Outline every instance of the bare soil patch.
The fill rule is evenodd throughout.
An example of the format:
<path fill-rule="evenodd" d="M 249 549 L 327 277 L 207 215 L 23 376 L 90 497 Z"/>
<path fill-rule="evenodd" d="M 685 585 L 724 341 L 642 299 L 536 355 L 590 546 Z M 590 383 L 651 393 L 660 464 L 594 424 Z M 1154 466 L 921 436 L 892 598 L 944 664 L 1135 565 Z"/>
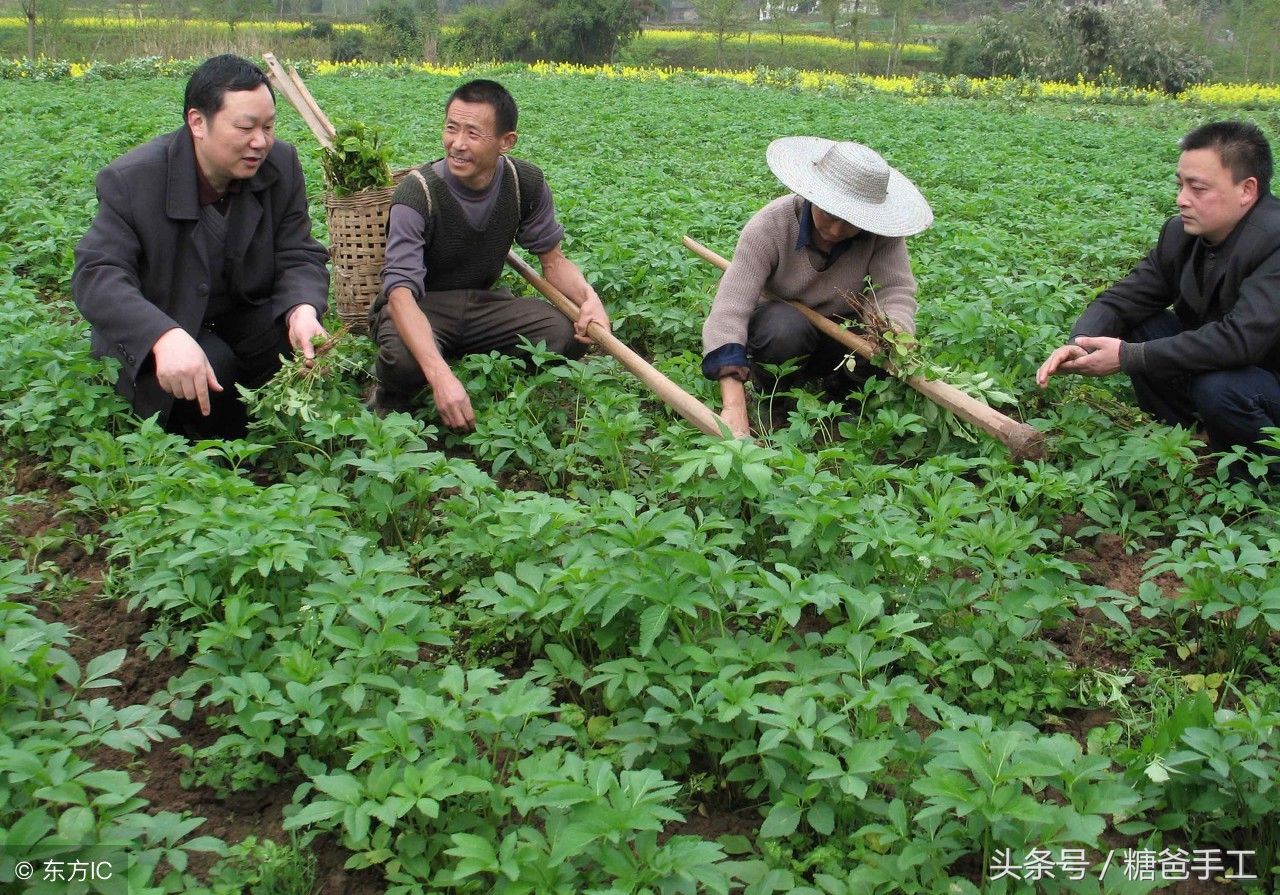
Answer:
<path fill-rule="evenodd" d="M 84 546 L 99 543 L 97 522 L 67 510 L 68 485 L 33 462 L 18 463 L 12 490 L 32 497 L 9 508 L 12 531 L 2 548 L 13 554 L 24 545 L 39 552 L 26 557 L 35 568 L 49 562 L 79 583 L 69 594 L 34 593 L 30 601 L 42 619 L 67 625 L 75 635 L 67 650 L 81 666 L 96 656 L 122 648 L 127 651 L 124 663 L 114 675 L 122 686 L 102 691 L 115 707 L 146 703 L 189 667 L 186 658 L 165 655 L 149 658 L 140 641 L 153 622 L 144 611 L 130 611 L 124 600 L 104 598 L 101 587 L 109 566 L 103 549 L 87 554 Z M 185 742 L 198 748 L 212 743 L 220 733 L 208 725 L 206 712 L 198 711 L 187 721 L 166 718 L 179 732 L 178 738 L 154 745 L 149 752 L 133 755 L 104 747 L 85 757 L 101 768 L 124 770 L 145 786 L 139 795 L 150 803 L 147 811 L 186 813 L 206 820 L 192 835 L 211 835 L 233 845 L 249 836 L 287 844 L 289 837 L 282 827 L 283 812 L 301 778 L 285 779 L 272 786 L 222 796 L 208 786 L 183 787 L 180 779 L 191 763 L 174 748 Z M 381 895 L 386 886 L 376 871 L 347 872 L 342 868 L 350 853 L 327 836 L 312 845 L 317 861 L 318 895 Z M 192 853 L 191 870 L 203 875 L 217 859 L 211 855 Z M 42 536 L 58 531 L 60 537 L 48 538 L 49 548 L 40 550 Z"/>

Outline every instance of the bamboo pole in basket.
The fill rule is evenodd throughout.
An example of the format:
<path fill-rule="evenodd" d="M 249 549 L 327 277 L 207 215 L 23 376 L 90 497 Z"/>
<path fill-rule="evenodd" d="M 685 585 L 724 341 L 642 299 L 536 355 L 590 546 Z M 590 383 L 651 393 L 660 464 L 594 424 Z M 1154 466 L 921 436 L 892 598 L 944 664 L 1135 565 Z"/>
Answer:
<path fill-rule="evenodd" d="M 380 289 L 385 245 L 385 226 L 394 187 L 360 191 L 348 196 L 338 196 L 331 191 L 325 191 L 324 202 L 327 214 L 333 279 L 337 313 L 343 322 L 357 332 L 365 332 L 368 306 Z M 272 53 L 265 53 L 264 58 L 272 85 L 295 109 L 321 145 L 327 149 L 333 149 L 336 134 L 333 126 L 293 67 L 287 73 Z"/>
<path fill-rule="evenodd" d="M 1033 459 L 1043 455 L 1043 434 L 1029 425 L 1014 420 L 948 383 L 917 376 L 902 377 L 908 385 L 936 403 L 979 428 L 1005 445 L 1016 459 Z M 798 301 L 786 301 L 799 311 L 819 330 L 865 358 L 872 359 L 878 351 L 870 341 L 847 330 Z M 730 262 L 688 236 L 684 236 L 682 242 L 692 252 L 723 271 L 727 269 Z M 777 296 L 766 294 L 769 298 L 782 301 Z"/>
<path fill-rule="evenodd" d="M 274 55 L 270 52 L 262 54 L 267 67 L 267 74 L 273 88 L 290 102 L 321 145 L 327 149 L 333 149 L 335 132 L 331 124 L 294 70 L 291 75 L 285 71 Z"/>
<path fill-rule="evenodd" d="M 314 98 L 304 83 L 295 67 L 289 67 L 288 74 L 291 82 L 308 106 L 326 133 L 332 138 L 336 135 L 336 130 L 333 125 Z"/>

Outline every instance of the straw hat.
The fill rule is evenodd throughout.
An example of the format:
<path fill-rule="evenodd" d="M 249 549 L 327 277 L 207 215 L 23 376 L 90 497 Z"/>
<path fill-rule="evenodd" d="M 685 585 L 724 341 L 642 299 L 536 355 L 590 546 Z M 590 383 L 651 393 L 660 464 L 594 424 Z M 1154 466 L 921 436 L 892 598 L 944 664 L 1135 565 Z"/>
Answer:
<path fill-rule="evenodd" d="M 926 229 L 933 223 L 933 214 L 928 203 L 914 185 L 870 148 L 856 142 L 839 142 L 817 137 L 786 137 L 772 141 L 767 150 L 767 164 L 783 184 L 824 211 L 866 231 L 879 235 L 893 237 L 914 235 Z"/>

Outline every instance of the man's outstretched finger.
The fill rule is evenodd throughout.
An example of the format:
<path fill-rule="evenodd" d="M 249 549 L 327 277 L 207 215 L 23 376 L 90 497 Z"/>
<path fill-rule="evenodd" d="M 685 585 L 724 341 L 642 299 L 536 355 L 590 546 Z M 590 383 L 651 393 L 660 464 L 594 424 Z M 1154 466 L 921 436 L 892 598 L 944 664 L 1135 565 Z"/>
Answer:
<path fill-rule="evenodd" d="M 195 398 L 199 405 L 201 414 L 208 417 L 211 412 L 210 390 L 222 393 L 223 389 L 210 366 L 206 364 L 204 377 L 198 377 L 195 382 Z"/>
<path fill-rule="evenodd" d="M 1046 387 L 1049 379 L 1058 372 L 1060 368 L 1074 360 L 1085 355 L 1085 350 L 1073 344 L 1056 349 L 1039 369 L 1036 375 L 1036 382 L 1040 388 Z"/>

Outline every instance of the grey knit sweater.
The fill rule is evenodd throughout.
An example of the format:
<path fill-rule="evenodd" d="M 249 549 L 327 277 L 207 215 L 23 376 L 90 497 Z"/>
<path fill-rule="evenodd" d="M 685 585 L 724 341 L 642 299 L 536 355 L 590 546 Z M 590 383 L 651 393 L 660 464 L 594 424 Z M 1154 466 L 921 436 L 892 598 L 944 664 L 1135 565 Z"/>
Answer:
<path fill-rule="evenodd" d="M 712 307 L 703 327 L 703 355 L 730 344 L 747 345 L 749 317 L 764 299 L 761 294 L 763 288 L 784 299 L 799 300 L 829 317 L 851 312 L 845 294 L 863 292 L 865 279 L 870 277 L 881 311 L 903 330 L 915 332 L 916 284 L 910 265 L 905 238 L 893 238 L 864 233 L 854 238 L 852 244 L 825 270 L 819 271 L 813 266 L 818 256 L 809 249 L 796 249 L 803 198 L 792 194 L 773 200 L 750 219 L 742 231 L 731 263 L 721 280 Z"/>

